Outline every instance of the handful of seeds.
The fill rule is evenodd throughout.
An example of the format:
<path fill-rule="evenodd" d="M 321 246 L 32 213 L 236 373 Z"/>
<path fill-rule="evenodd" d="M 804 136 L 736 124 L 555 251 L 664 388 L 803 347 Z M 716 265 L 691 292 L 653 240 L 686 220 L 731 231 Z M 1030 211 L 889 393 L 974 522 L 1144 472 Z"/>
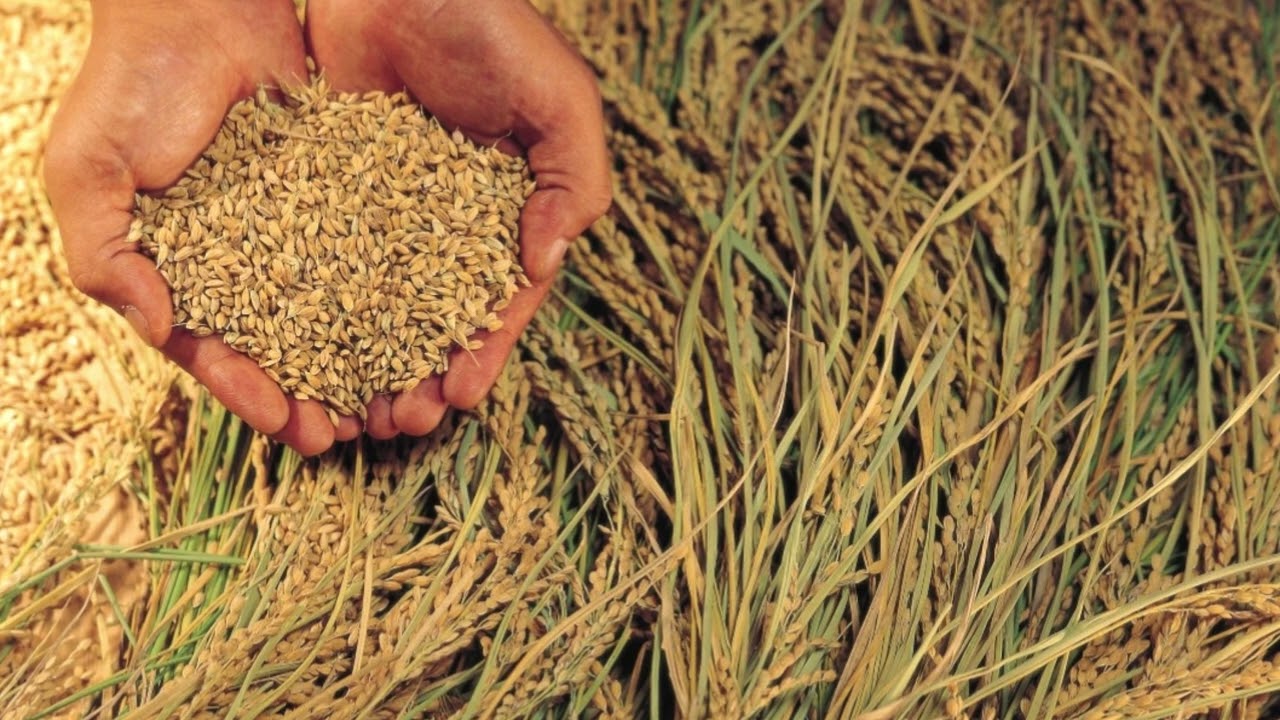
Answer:
<path fill-rule="evenodd" d="M 332 95 L 321 78 L 309 87 L 289 94 L 279 105 L 262 94 L 233 106 L 211 146 L 177 184 L 158 196 L 139 194 L 130 239 L 141 242 L 172 289 L 176 323 L 202 337 L 215 334 L 256 361 L 289 395 L 328 402 L 334 421 L 339 413 L 360 415 L 375 394 L 407 391 L 429 375 L 445 371 L 452 348 L 478 349 L 473 332 L 501 327 L 497 314 L 527 280 L 518 264 L 517 226 L 520 209 L 535 187 L 523 159 L 472 144 L 457 132 L 449 133 L 404 94 Z"/>

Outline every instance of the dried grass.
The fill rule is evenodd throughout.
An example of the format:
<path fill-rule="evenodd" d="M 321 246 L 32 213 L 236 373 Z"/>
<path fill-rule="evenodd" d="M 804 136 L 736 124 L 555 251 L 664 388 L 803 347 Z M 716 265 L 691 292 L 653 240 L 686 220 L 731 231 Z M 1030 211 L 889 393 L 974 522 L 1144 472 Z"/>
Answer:
<path fill-rule="evenodd" d="M 522 340 L 519 354 L 477 414 L 455 414 L 428 440 L 356 444 L 309 462 L 262 439 L 168 374 L 133 372 L 161 366 L 110 313 L 83 306 L 61 276 L 35 172 L 43 123 L 83 44 L 83 10 L 0 0 L 3 87 L 33 100 L 0 109 L 5 145 L 2 305 L 3 456 L 32 469 L 40 457 L 69 459 L 0 483 L 0 511 L 17 520 L 0 545 L 0 699 L 17 718 L 93 711 L 96 717 L 1090 717 L 1272 717 L 1280 621 L 1280 393 L 1280 206 L 1274 48 L 1280 17 L 1242 2 L 1217 10 L 1197 2 L 933 3 L 796 2 L 590 5 L 564 0 L 542 4 L 601 74 L 615 173 L 615 209 L 571 249 L 566 277 Z M 93 500 L 114 491 L 144 510 L 143 537 L 107 545 L 83 537 Z M 59 611 L 80 593 L 101 631 L 54 646 Z M 142 570 L 110 575 L 102 559 Z M 40 375 L 32 358 L 62 361 Z M 83 354 L 66 361 L 68 337 Z M 104 399 L 113 386 L 133 400 Z"/>

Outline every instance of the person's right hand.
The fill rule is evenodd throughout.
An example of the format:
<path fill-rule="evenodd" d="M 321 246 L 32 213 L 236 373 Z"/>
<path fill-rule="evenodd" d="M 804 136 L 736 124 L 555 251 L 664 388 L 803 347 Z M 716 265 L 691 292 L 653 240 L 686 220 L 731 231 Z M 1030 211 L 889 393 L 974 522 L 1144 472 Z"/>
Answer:
<path fill-rule="evenodd" d="M 337 439 L 349 439 L 360 433 L 358 420 L 344 417 L 336 433 L 320 403 L 290 398 L 249 358 L 228 347 L 217 335 L 198 339 L 182 329 L 174 330 L 170 289 L 152 262 L 127 240 L 137 190 L 161 189 L 174 184 L 212 141 L 230 107 L 262 86 L 278 87 L 306 81 L 303 34 L 292 0 L 99 0 L 93 4 L 93 30 L 87 56 L 52 125 L 46 152 L 44 172 L 48 195 L 62 235 L 70 278 L 79 290 L 123 314 L 144 339 L 183 367 L 234 413 L 258 431 L 269 434 L 307 455 L 322 452 Z"/>

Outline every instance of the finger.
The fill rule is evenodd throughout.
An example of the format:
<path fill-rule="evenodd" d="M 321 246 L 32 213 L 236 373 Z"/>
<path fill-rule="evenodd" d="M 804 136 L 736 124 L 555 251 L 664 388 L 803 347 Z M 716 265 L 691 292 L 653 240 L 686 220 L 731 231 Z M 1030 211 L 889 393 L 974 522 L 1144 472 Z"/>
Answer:
<path fill-rule="evenodd" d="M 303 28 L 298 21 L 296 11 L 293 7 L 280 7 L 278 3 L 270 17 L 262 22 L 269 25 L 259 29 L 258 37 L 250 40 L 254 49 L 261 49 L 265 54 L 260 59 L 260 67 L 265 68 L 276 87 L 292 87 L 305 86 L 309 81 L 306 59 L 307 54 Z M 271 37 L 272 41 L 264 43 L 260 41 L 260 37 Z M 257 77 L 254 82 L 267 82 L 265 78 Z"/>
<path fill-rule="evenodd" d="M 389 398 L 383 395 L 376 395 L 367 407 L 367 416 L 365 422 L 366 433 L 375 439 L 386 440 L 395 437 L 399 431 L 392 418 L 392 404 Z"/>
<path fill-rule="evenodd" d="M 339 442 L 345 442 L 353 440 L 358 437 L 362 427 L 360 420 L 356 417 L 350 416 L 342 416 L 334 432 L 335 440 Z"/>
<path fill-rule="evenodd" d="M 112 308 L 125 317 L 136 332 L 149 345 L 162 346 L 169 341 L 173 320 L 172 302 L 169 287 L 151 260 L 136 250 L 136 244 L 117 239 L 96 248 L 68 241 L 66 255 L 68 272 L 73 285 L 86 295 Z"/>
<path fill-rule="evenodd" d="M 420 383 L 411 390 L 396 397 L 392 404 L 392 418 L 395 425 L 400 431 L 413 436 L 422 436 L 434 430 L 439 424 L 448 406 L 443 395 L 441 376 L 433 375 Z"/>
<path fill-rule="evenodd" d="M 323 452 L 331 447 L 335 438 L 334 428 L 324 408 L 319 402 L 312 400 L 302 400 L 287 396 L 286 401 L 289 407 L 289 418 L 285 426 L 277 433 L 273 434 L 273 439 L 288 445 L 304 456 L 313 456 Z"/>
<path fill-rule="evenodd" d="M 230 411 L 241 418 L 254 429 L 268 435 L 274 435 L 283 431 L 290 418 L 290 407 L 278 385 L 268 377 L 254 361 L 225 344 L 217 337 L 196 338 L 183 329 L 172 333 L 162 350 L 167 356 L 186 370 L 202 384 Z"/>
<path fill-rule="evenodd" d="M 457 349 L 450 355 L 450 366 L 443 379 L 443 396 L 449 405 L 462 409 L 473 409 L 484 399 L 501 372 L 516 343 L 550 290 L 551 279 L 521 290 L 500 315 L 503 325 L 497 331 L 477 333 L 474 337 L 484 343 L 479 349 L 472 351 Z"/>
<path fill-rule="evenodd" d="M 606 212 L 611 204 L 612 193 L 600 97 L 594 76 L 579 62 L 580 72 L 569 73 L 554 90 L 558 95 L 533 106 L 524 121 L 529 125 L 517 129 L 517 137 L 527 149 L 529 165 L 535 176 L 537 189 L 521 212 L 521 263 L 529 277 L 536 282 L 552 277 L 560 267 L 567 245 Z"/>
<path fill-rule="evenodd" d="M 522 209 L 520 223 L 520 263 L 530 280 L 535 282 L 550 281 L 559 271 L 570 243 L 607 210 L 609 200 L 584 199 L 570 190 L 559 188 L 538 189 Z"/>
<path fill-rule="evenodd" d="M 352 33 L 363 34 L 368 26 L 360 21 L 367 12 L 356 3 L 332 0 L 308 0 L 304 32 L 309 53 L 334 90 L 351 92 L 373 90 L 392 92 L 402 89 L 403 85 L 382 50 L 382 43 L 372 38 L 351 37 Z"/>

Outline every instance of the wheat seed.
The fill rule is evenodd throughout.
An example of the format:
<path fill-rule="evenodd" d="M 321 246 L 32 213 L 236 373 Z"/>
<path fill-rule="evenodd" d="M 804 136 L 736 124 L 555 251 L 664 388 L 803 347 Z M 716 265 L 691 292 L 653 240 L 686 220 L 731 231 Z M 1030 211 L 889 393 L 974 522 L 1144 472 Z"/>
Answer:
<path fill-rule="evenodd" d="M 139 194 L 131 236 L 153 260 L 172 289 L 176 323 L 199 337 L 215 335 L 256 361 L 290 396 L 325 401 L 332 413 L 361 415 L 374 395 L 408 391 L 429 375 L 445 372 L 454 346 L 472 352 L 481 346 L 472 334 L 501 327 L 497 314 L 528 281 L 518 264 L 518 217 L 534 185 L 524 160 L 470 142 L 458 131 L 449 132 L 403 94 L 332 94 L 322 78 L 286 96 L 283 103 L 272 103 L 264 92 L 233 107 L 211 146 L 177 184 L 158 195 Z"/>

